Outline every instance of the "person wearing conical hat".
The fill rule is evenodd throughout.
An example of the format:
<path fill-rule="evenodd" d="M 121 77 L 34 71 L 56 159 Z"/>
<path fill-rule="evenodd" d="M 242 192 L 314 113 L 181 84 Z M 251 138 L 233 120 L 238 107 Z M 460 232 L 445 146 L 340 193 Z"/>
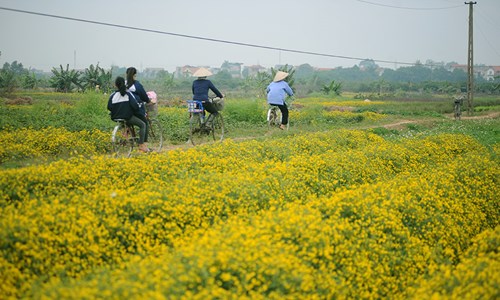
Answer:
<path fill-rule="evenodd" d="M 217 110 L 213 104 L 213 103 L 209 102 L 209 98 L 208 94 L 210 90 L 214 93 L 217 97 L 222 98 L 224 97 L 222 93 L 217 89 L 211 81 L 206 78 L 213 74 L 207 69 L 205 68 L 200 68 L 192 75 L 198 78 L 193 81 L 192 87 L 193 99 L 194 100 L 202 101 L 205 110 L 212 114 L 218 114 Z"/>
<path fill-rule="evenodd" d="M 282 114 L 282 119 L 280 129 L 285 129 L 288 123 L 288 109 L 285 100 L 286 95 L 293 96 L 293 92 L 288 83 L 284 79 L 290 74 L 282 71 L 278 71 L 275 76 L 273 80 L 266 89 L 267 97 L 267 103 L 273 106 L 277 106 L 280 110 Z"/>

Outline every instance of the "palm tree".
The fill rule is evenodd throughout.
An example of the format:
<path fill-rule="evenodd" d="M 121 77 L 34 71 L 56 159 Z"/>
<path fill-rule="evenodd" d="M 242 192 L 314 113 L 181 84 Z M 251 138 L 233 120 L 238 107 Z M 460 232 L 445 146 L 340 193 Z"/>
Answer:
<path fill-rule="evenodd" d="M 86 89 L 91 90 L 95 90 L 98 85 L 101 90 L 107 92 L 110 88 L 112 75 L 110 70 L 107 72 L 97 64 L 96 66 L 92 65 L 85 69 L 81 81 Z"/>
<path fill-rule="evenodd" d="M 341 82 L 336 83 L 335 80 L 332 80 L 329 85 L 323 85 L 321 91 L 327 95 L 328 95 L 332 92 L 339 96 L 341 92 L 341 88 L 342 84 Z"/>
<path fill-rule="evenodd" d="M 65 71 L 60 64 L 60 70 L 55 69 L 57 68 L 52 68 L 52 72 L 54 76 L 50 78 L 50 82 L 51 86 L 55 88 L 59 92 L 72 92 L 75 86 L 78 88 L 83 90 L 80 77 L 81 72 L 74 70 L 69 70 L 69 64 L 67 64 Z"/>

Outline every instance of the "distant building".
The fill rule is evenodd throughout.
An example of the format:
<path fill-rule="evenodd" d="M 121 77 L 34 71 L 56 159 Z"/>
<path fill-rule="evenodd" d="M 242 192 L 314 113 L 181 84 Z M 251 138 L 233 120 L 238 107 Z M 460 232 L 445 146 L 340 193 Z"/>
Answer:
<path fill-rule="evenodd" d="M 483 78 L 484 78 L 488 81 L 494 81 L 496 76 L 497 77 L 500 76 L 500 66 L 488 66 L 490 67 L 486 67 L 483 74 Z"/>
<path fill-rule="evenodd" d="M 474 73 L 475 77 L 479 78 L 480 77 L 488 81 L 494 81 L 496 76 L 500 76 L 500 66 L 490 66 L 481 65 L 477 66 L 474 66 Z M 463 70 L 466 74 L 468 71 L 468 67 L 467 65 L 457 64 L 452 64 L 454 65 L 450 65 L 450 71 L 452 71 L 456 69 Z"/>
<path fill-rule="evenodd" d="M 232 77 L 233 78 L 242 78 L 242 67 L 243 63 L 230 63 L 232 62 L 225 61 L 222 65 L 220 69 L 222 70 L 220 71 L 227 71 Z"/>
<path fill-rule="evenodd" d="M 265 72 L 268 70 L 264 67 L 259 65 L 252 65 L 250 66 L 244 66 L 242 72 L 243 77 L 251 77 L 255 76 L 260 72 Z"/>
<path fill-rule="evenodd" d="M 331 71 L 336 69 L 334 68 L 314 68 L 315 71 L 323 72 L 326 71 Z"/>
<path fill-rule="evenodd" d="M 185 65 L 187 66 L 177 67 L 174 73 L 174 78 L 187 78 L 192 77 L 195 72 L 200 68 L 205 68 L 211 71 L 214 75 L 218 73 L 220 69 L 218 68 L 214 68 L 206 66 L 195 66 Z"/>

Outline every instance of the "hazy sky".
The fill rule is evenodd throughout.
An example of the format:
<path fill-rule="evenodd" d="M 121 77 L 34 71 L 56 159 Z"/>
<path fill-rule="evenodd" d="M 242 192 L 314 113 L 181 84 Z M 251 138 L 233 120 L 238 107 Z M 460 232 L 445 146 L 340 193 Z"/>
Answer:
<path fill-rule="evenodd" d="M 391 63 L 377 62 L 380 66 L 393 68 L 403 66 L 395 62 L 437 61 L 467 63 L 468 19 L 468 7 L 463 0 L 226 0 L 144 0 L 140 1 L 92 0 L 0 0 L 0 7 L 163 32 L 270 47 L 357 58 L 367 58 Z M 0 9 L 0 65 L 17 60 L 27 67 L 46 70 L 63 65 L 83 69 L 92 64 L 107 68 L 113 65 L 124 67 L 135 66 L 141 70 L 147 67 L 161 67 L 173 72 L 176 66 L 190 65 L 219 67 L 225 60 L 250 65 L 258 64 L 269 67 L 279 64 L 299 65 L 306 63 L 316 67 L 332 68 L 340 66 L 347 67 L 359 64 L 360 60 L 302 54 L 181 37 L 167 34 L 147 32 L 11 11 Z M 500 0 L 476 0 L 474 7 L 474 60 L 475 64 L 500 65 Z"/>

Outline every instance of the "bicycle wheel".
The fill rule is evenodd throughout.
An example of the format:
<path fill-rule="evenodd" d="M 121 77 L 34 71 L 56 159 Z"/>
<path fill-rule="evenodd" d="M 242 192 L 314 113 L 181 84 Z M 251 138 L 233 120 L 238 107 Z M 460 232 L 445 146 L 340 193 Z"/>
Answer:
<path fill-rule="evenodd" d="M 134 138 L 130 129 L 126 124 L 120 123 L 114 127 L 112 135 L 112 144 L 115 157 L 130 157 L 133 148 L 134 142 Z"/>
<path fill-rule="evenodd" d="M 190 119 L 190 140 L 193 145 L 198 145 L 210 141 L 208 140 L 213 140 L 213 135 L 211 135 L 211 129 L 203 124 L 201 122 L 201 114 L 199 113 L 192 113 Z"/>
<path fill-rule="evenodd" d="M 276 113 L 274 109 L 273 108 L 269 108 L 267 114 L 267 121 L 268 129 L 270 129 L 270 127 L 274 126 L 274 124 L 276 117 Z"/>
<path fill-rule="evenodd" d="M 214 141 L 222 141 L 224 136 L 224 126 L 223 117 L 219 112 L 214 118 L 211 125 L 212 129 L 212 134 Z"/>
<path fill-rule="evenodd" d="M 148 146 L 152 151 L 156 152 L 160 152 L 163 144 L 163 130 L 161 124 L 158 120 L 154 119 L 150 119 L 149 121 L 148 142 Z"/>

